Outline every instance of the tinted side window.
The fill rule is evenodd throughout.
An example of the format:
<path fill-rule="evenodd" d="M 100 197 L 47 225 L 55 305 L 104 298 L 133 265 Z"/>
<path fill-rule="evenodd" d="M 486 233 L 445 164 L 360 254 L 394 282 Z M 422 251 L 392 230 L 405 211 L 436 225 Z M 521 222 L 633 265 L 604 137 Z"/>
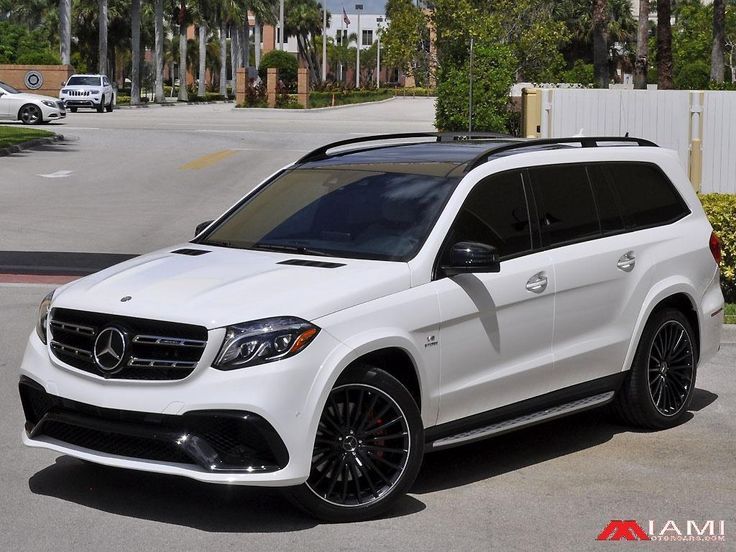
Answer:
<path fill-rule="evenodd" d="M 529 170 L 538 211 L 540 228 L 546 245 L 555 245 L 600 235 L 600 227 L 592 192 L 585 167 L 581 165 L 562 165 L 533 168 Z"/>
<path fill-rule="evenodd" d="M 512 172 L 491 177 L 477 184 L 467 198 L 451 229 L 450 242 L 469 241 L 481 242 L 494 246 L 502 258 L 531 250 L 531 234 L 529 213 L 521 173 Z"/>
<path fill-rule="evenodd" d="M 594 194 L 602 231 L 604 235 L 620 232 L 626 229 L 622 215 L 622 209 L 618 194 L 614 188 L 612 180 L 609 174 L 599 165 L 589 165 L 587 168 L 591 184 Z"/>
<path fill-rule="evenodd" d="M 606 164 L 605 169 L 610 175 L 621 202 L 623 214 L 627 228 L 640 228 L 670 223 L 686 215 L 689 211 L 679 195 L 666 177 L 657 167 L 647 164 L 625 163 Z"/>

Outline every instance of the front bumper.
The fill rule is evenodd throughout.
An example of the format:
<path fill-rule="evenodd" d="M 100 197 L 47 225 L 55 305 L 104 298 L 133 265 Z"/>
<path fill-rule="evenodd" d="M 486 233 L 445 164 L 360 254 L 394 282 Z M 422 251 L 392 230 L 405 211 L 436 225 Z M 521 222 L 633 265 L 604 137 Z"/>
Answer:
<path fill-rule="evenodd" d="M 324 331 L 299 355 L 282 361 L 226 372 L 209 368 L 218 351 L 224 330 L 211 330 L 208 345 L 196 370 L 184 380 L 160 382 L 104 379 L 66 365 L 51 355 L 34 332 L 29 340 L 21 368 L 21 395 L 27 417 L 21 440 L 27 446 L 44 448 L 101 464 L 145 471 L 184 476 L 204 482 L 270 486 L 288 486 L 303 483 L 309 475 L 316 425 L 329 388 L 325 383 L 333 369 L 328 359 L 345 356 L 344 346 Z"/>
<path fill-rule="evenodd" d="M 101 98 L 94 98 L 81 97 L 77 98 L 61 99 L 66 107 L 81 107 L 96 108 L 101 105 Z"/>
<path fill-rule="evenodd" d="M 65 118 L 67 113 L 64 105 L 62 102 L 58 102 L 58 107 L 51 107 L 44 104 L 43 103 L 41 107 L 43 120 L 46 121 L 55 120 L 59 120 Z"/>

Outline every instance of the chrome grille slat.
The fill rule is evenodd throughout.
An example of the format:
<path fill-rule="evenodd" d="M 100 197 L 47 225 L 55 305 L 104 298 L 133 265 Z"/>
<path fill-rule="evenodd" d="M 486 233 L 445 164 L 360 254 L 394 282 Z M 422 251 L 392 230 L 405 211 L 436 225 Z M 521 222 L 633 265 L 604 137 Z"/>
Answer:
<path fill-rule="evenodd" d="M 163 336 L 143 335 L 135 335 L 132 342 L 154 345 L 174 346 L 185 347 L 204 348 L 206 345 L 206 341 L 194 340 Z"/>
<path fill-rule="evenodd" d="M 83 349 L 69 346 L 52 340 L 50 344 L 52 348 L 57 348 L 69 354 L 76 356 L 81 359 L 85 360 L 89 360 L 93 359 L 93 352 Z"/>
<path fill-rule="evenodd" d="M 95 329 L 89 326 L 80 325 L 67 322 L 60 322 L 53 319 L 50 323 L 51 327 L 64 330 L 71 331 L 81 334 L 92 336 L 95 334 Z"/>
<path fill-rule="evenodd" d="M 148 359 L 131 357 L 126 365 L 133 367 L 148 368 L 163 368 L 186 369 L 191 369 L 196 366 L 196 362 L 188 361 L 171 361 L 155 359 Z"/>

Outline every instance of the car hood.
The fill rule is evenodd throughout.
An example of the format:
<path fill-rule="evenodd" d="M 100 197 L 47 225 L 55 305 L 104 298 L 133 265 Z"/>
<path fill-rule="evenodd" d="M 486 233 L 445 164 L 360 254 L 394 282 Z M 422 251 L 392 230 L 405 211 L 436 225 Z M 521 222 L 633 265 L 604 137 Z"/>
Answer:
<path fill-rule="evenodd" d="M 273 316 L 296 316 L 309 321 L 343 309 L 410 288 L 410 272 L 407 263 L 318 257 L 184 244 L 179 248 L 196 249 L 208 253 L 195 255 L 173 253 L 176 247 L 138 257 L 76 281 L 60 289 L 53 301 L 53 306 L 96 312 L 201 325 L 210 329 Z M 302 266 L 291 262 L 305 262 L 313 263 L 332 263 L 342 265 L 334 268 L 320 266 Z"/>
<path fill-rule="evenodd" d="M 97 90 L 101 90 L 106 87 L 103 85 L 67 85 L 63 87 L 62 86 L 62 90 L 90 90 L 94 89 Z"/>
<path fill-rule="evenodd" d="M 43 101 L 41 100 L 52 101 L 56 105 L 59 100 L 56 98 L 48 96 L 29 93 L 20 93 L 18 94 L 13 94 L 9 96 L 11 98 L 24 101 Z"/>

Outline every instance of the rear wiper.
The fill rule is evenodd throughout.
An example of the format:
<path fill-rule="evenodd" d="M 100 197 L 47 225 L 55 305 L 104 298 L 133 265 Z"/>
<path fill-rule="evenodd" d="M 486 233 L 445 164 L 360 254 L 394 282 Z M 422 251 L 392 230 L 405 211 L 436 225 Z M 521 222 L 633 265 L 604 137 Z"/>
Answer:
<path fill-rule="evenodd" d="M 313 249 L 302 246 L 278 244 L 259 243 L 253 245 L 252 248 L 262 250 L 284 252 L 291 252 L 299 254 L 320 256 L 335 257 L 336 255 L 321 250 Z"/>

